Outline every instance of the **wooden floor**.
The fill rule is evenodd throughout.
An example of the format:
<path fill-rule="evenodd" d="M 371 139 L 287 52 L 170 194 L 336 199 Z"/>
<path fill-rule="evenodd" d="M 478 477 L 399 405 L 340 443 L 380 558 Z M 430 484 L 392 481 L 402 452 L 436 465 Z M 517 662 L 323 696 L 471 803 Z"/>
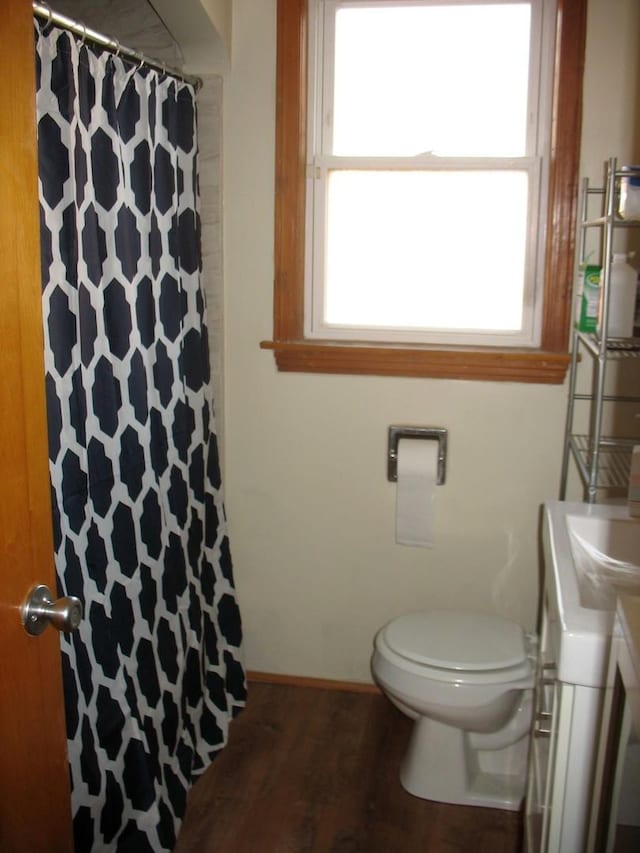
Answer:
<path fill-rule="evenodd" d="M 251 682 L 247 707 L 232 724 L 229 743 L 190 792 L 186 818 L 174 853 L 277 853 L 311 851 L 318 853 L 515 853 L 521 849 L 522 820 L 518 813 L 434 803 L 411 796 L 402 789 L 397 773 L 410 730 L 410 722 L 381 695 Z"/>

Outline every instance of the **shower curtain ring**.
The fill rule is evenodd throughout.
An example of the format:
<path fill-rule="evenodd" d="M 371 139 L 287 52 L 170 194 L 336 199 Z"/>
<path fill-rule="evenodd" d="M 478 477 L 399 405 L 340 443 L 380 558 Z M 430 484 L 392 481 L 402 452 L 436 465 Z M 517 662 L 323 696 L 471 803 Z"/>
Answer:
<path fill-rule="evenodd" d="M 119 40 L 115 38 L 115 47 L 116 47 L 115 52 L 115 56 L 117 59 L 120 55 L 121 50 L 121 46 Z"/>
<path fill-rule="evenodd" d="M 82 25 L 81 46 L 84 46 L 85 44 L 87 33 L 87 29 L 86 24 L 83 23 Z"/>
<path fill-rule="evenodd" d="M 51 7 L 48 3 L 44 2 L 40 4 L 46 9 L 47 15 L 47 19 L 42 28 L 45 29 L 51 25 L 53 20 L 53 12 Z"/>

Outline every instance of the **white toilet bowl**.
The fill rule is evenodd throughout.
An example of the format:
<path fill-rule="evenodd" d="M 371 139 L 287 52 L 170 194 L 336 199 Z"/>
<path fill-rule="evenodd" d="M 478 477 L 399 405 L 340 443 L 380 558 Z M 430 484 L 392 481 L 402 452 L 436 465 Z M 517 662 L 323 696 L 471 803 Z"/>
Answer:
<path fill-rule="evenodd" d="M 415 721 L 410 741 L 401 767 L 400 776 L 403 787 L 416 796 L 437 801 L 515 810 L 520 807 L 524 792 L 532 702 L 533 675 L 535 654 L 534 642 L 516 623 L 485 614 L 453 610 L 434 610 L 405 615 L 391 621 L 376 634 L 371 667 L 374 679 L 393 703 Z"/>

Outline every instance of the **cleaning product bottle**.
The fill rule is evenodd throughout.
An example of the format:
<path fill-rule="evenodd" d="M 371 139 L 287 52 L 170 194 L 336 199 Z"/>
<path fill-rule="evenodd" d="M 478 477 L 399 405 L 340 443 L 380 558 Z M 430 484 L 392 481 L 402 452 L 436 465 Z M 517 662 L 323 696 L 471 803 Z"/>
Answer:
<path fill-rule="evenodd" d="M 609 307 L 607 336 L 614 338 L 633 337 L 635 308 L 637 292 L 637 272 L 627 261 L 629 256 L 625 253 L 613 253 L 613 260 L 610 270 L 609 297 Z"/>
<path fill-rule="evenodd" d="M 578 270 L 578 275 L 576 285 L 576 291 L 575 324 L 577 329 L 584 332 L 596 332 L 600 299 L 600 291 L 601 265 L 581 264 Z"/>

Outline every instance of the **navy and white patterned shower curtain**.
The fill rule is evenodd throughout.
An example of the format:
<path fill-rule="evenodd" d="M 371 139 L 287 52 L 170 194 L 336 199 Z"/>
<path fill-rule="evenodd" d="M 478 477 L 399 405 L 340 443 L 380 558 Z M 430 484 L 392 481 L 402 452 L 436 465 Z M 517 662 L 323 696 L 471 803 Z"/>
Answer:
<path fill-rule="evenodd" d="M 240 658 L 241 632 L 223 504 L 211 399 L 204 295 L 199 280 L 200 263 L 194 87 L 147 68 L 138 69 L 53 27 L 36 24 L 37 106 L 42 234 L 45 360 L 56 567 L 60 594 L 76 595 L 84 602 L 85 618 L 77 632 L 62 639 L 64 677 L 76 852 L 110 850 L 138 852 L 172 850 L 184 810 L 188 787 L 225 742 L 229 720 L 245 701 L 245 680 Z"/>

